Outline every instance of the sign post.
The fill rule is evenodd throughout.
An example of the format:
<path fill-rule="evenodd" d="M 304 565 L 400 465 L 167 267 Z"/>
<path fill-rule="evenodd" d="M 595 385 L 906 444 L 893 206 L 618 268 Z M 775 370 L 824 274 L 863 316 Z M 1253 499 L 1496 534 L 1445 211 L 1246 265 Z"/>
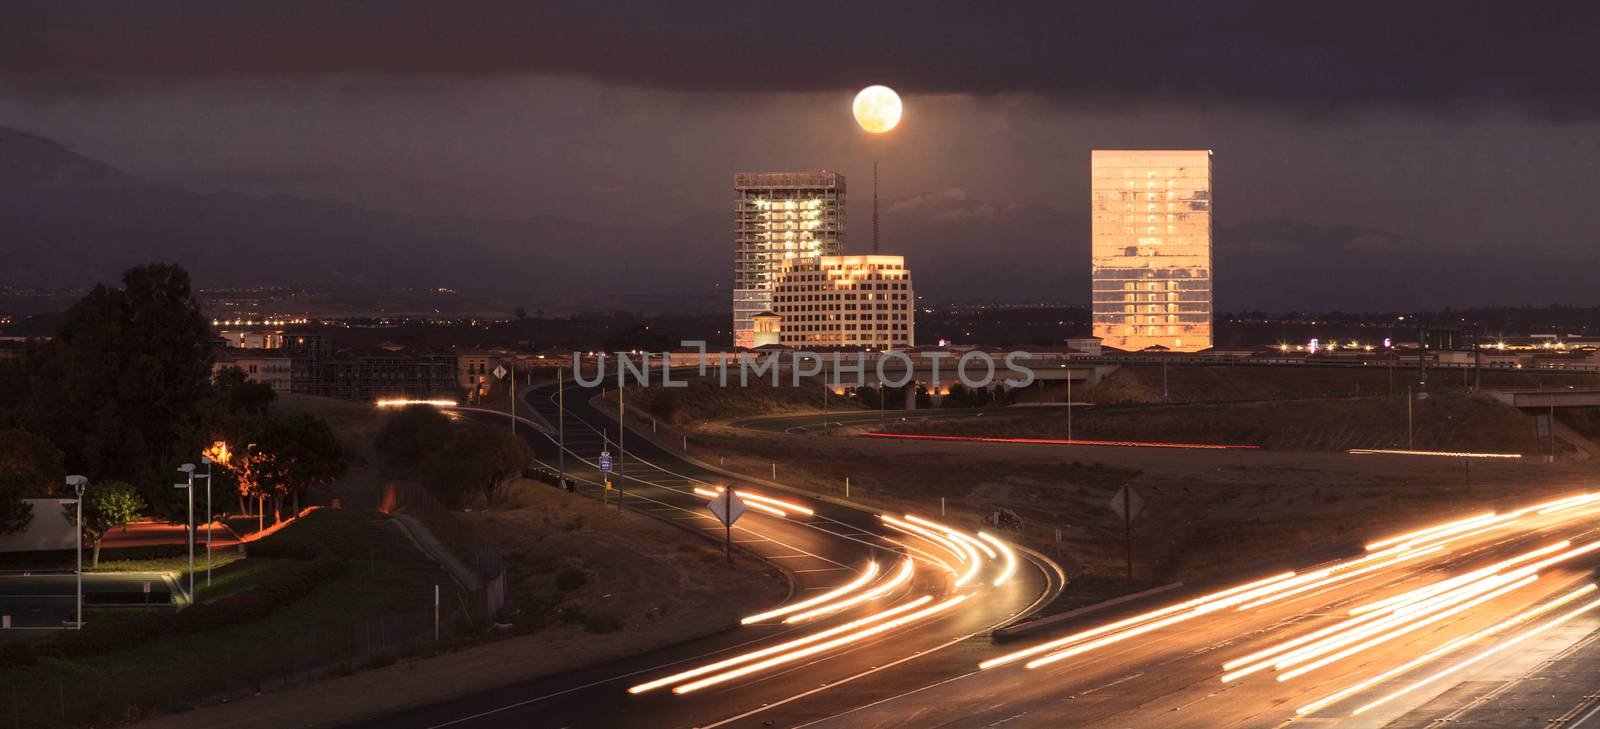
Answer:
<path fill-rule="evenodd" d="M 599 457 L 598 466 L 603 483 L 602 498 L 602 503 L 605 504 L 608 500 L 608 492 L 612 487 L 609 474 L 612 469 L 612 458 L 609 452 L 603 450 Z"/>
<path fill-rule="evenodd" d="M 515 406 L 517 394 L 515 377 L 513 376 L 509 381 L 510 398 L 511 400 L 510 410 L 511 432 L 515 437 L 516 425 Z M 505 379 L 508 373 L 503 365 L 497 365 L 493 372 L 497 379 Z"/>
<path fill-rule="evenodd" d="M 731 487 L 725 486 L 720 495 L 708 504 L 708 508 L 725 527 L 725 558 L 731 565 L 731 527 L 745 511 L 746 507 L 742 500 L 738 498 Z"/>
<path fill-rule="evenodd" d="M 1125 542 L 1126 565 L 1128 579 L 1133 579 L 1133 564 L 1131 540 L 1131 521 L 1141 513 L 1144 506 L 1144 500 L 1131 486 L 1125 484 L 1112 498 L 1110 502 L 1110 508 L 1123 519 Z"/>

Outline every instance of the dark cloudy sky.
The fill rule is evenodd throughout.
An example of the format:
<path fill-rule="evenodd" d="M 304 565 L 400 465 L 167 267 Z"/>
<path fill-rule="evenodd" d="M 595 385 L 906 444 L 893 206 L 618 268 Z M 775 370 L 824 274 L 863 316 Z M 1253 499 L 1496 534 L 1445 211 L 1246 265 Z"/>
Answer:
<path fill-rule="evenodd" d="M 957 188 L 977 200 L 1081 210 L 1086 206 L 1088 150 L 1095 147 L 1196 147 L 1216 150 L 1218 216 L 1224 222 L 1287 216 L 1319 223 L 1371 226 L 1440 243 L 1505 244 L 1574 252 L 1595 246 L 1600 147 L 1600 6 L 1588 2 L 1286 1 L 787 3 L 296 2 L 11 0 L 0 7 L 0 124 L 40 134 L 149 178 L 197 189 L 335 197 L 389 210 L 505 217 L 539 215 L 657 225 L 728 206 L 731 175 L 742 170 L 831 168 L 849 175 L 855 200 L 865 197 L 873 158 L 882 160 L 884 195 L 907 197 Z M 870 82 L 891 84 L 907 98 L 904 126 L 888 138 L 866 138 L 848 115 L 852 91 Z"/>

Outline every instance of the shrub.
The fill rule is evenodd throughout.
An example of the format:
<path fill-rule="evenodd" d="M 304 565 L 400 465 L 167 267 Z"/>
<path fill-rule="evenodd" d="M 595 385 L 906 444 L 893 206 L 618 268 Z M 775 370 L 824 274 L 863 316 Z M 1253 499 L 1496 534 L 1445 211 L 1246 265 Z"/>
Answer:
<path fill-rule="evenodd" d="M 598 634 L 610 633 L 621 629 L 621 624 L 615 617 L 608 614 L 598 613 L 587 614 L 583 621 L 583 625 L 588 632 Z"/>

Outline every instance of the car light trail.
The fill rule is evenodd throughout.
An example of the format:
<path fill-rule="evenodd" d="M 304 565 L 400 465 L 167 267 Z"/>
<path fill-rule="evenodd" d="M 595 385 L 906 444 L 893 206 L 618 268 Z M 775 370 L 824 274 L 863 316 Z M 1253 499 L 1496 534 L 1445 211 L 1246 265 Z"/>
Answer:
<path fill-rule="evenodd" d="M 741 624 L 746 625 L 808 609 L 831 601 L 863 587 L 870 582 L 878 572 L 878 563 L 872 560 L 857 578 L 849 583 L 821 595 L 741 619 Z"/>
<path fill-rule="evenodd" d="M 966 551 L 960 548 L 951 540 L 927 528 L 886 515 L 880 515 L 880 519 L 890 526 L 913 535 L 918 536 L 938 545 L 954 556 L 960 562 L 965 562 L 969 559 Z"/>
<path fill-rule="evenodd" d="M 1353 715 L 1358 715 L 1370 710 L 1495 655 L 1593 610 L 1600 607 L 1600 600 L 1593 600 L 1576 609 L 1566 613 L 1559 617 L 1512 637 L 1493 647 L 1461 661 L 1354 710 Z"/>
<path fill-rule="evenodd" d="M 992 584 L 996 587 L 1001 586 L 1010 579 L 1016 571 L 1017 561 L 1015 550 L 1000 540 L 984 532 L 978 532 L 979 537 L 995 546 L 1005 557 L 1005 565 L 1001 573 Z"/>
<path fill-rule="evenodd" d="M 638 694 L 683 681 L 798 647 L 811 644 L 914 609 L 932 600 L 932 596 L 924 596 L 915 600 L 851 622 L 804 636 L 800 638 L 743 654 L 634 686 L 629 689 L 629 693 Z"/>
<path fill-rule="evenodd" d="M 1432 456 L 1462 458 L 1510 459 L 1521 459 L 1523 454 L 1515 453 L 1487 453 L 1415 450 L 1381 449 L 1351 449 L 1346 452 L 1355 455 L 1395 455 L 1418 456 Z"/>
<path fill-rule="evenodd" d="M 1239 449 L 1258 450 L 1261 446 L 1255 445 L 1180 443 L 1156 442 L 1028 438 L 1012 438 L 918 434 L 908 434 L 873 432 L 863 432 L 860 436 L 869 437 L 900 439 L 1029 444 L 1075 445 L 1193 449 Z"/>
<path fill-rule="evenodd" d="M 1592 583 L 1564 595 L 1549 603 L 1526 611 L 1480 631 L 1459 638 L 1401 665 L 1352 685 L 1297 709 L 1295 714 L 1302 715 L 1317 711 L 1373 686 L 1455 651 L 1481 639 L 1528 621 L 1599 589 Z"/>
<path fill-rule="evenodd" d="M 789 510 L 810 516 L 815 514 L 811 509 L 788 502 L 756 494 L 743 489 L 735 489 L 734 493 L 742 499 L 747 507 L 766 513 L 787 518 Z M 711 489 L 696 486 L 693 491 L 704 498 L 713 499 L 720 497 L 723 492 L 722 486 Z"/>
<path fill-rule="evenodd" d="M 853 643 L 865 638 L 914 622 L 930 617 L 954 607 L 970 597 L 970 593 L 955 596 L 917 611 L 874 624 L 851 633 L 718 674 L 677 686 L 672 690 L 677 694 L 684 694 L 776 666 L 792 662 L 834 648 Z M 919 600 L 927 600 L 930 596 L 925 596 Z"/>
<path fill-rule="evenodd" d="M 942 531 L 948 536 L 964 542 L 981 550 L 991 559 L 998 559 L 998 554 L 986 544 L 964 533 L 942 524 L 913 515 L 905 515 L 906 520 L 927 527 Z"/>
<path fill-rule="evenodd" d="M 1538 575 L 1529 575 L 1499 587 L 1465 602 L 1409 623 L 1403 623 L 1393 631 L 1377 635 L 1367 640 L 1283 673 L 1276 678 L 1280 682 L 1287 681 L 1365 650 L 1445 619 L 1512 591 L 1532 583 L 1538 579 Z"/>
<path fill-rule="evenodd" d="M 380 407 L 401 407 L 415 405 L 423 405 L 439 407 L 455 407 L 459 404 L 453 400 L 431 399 L 380 399 L 375 402 L 375 406 Z"/>
<path fill-rule="evenodd" d="M 1349 614 L 1353 616 L 1418 601 L 1431 596 L 1444 592 L 1464 583 L 1492 574 L 1512 565 L 1570 547 L 1570 541 L 1563 540 L 1461 575 L 1377 601 L 1358 606 L 1350 610 Z"/>
<path fill-rule="evenodd" d="M 1462 611 L 1493 597 L 1531 582 L 1539 569 L 1600 548 L 1600 542 L 1569 550 L 1548 559 L 1501 574 L 1501 570 L 1567 548 L 1570 542 L 1560 541 L 1440 582 L 1353 609 L 1351 617 L 1333 625 L 1224 663 L 1223 683 L 1230 682 L 1271 667 L 1281 671 L 1340 649 L 1386 630 L 1395 629 L 1392 633 L 1348 651 L 1315 662 L 1306 668 L 1289 671 L 1277 680 L 1287 680 L 1379 643 Z M 1475 600 L 1486 592 L 1493 594 Z"/>
<path fill-rule="evenodd" d="M 777 508 L 746 499 L 744 494 L 736 490 L 735 494 L 739 495 L 747 508 L 780 517 L 787 518 L 787 513 Z M 698 495 L 713 500 L 719 498 L 723 493 L 721 489 L 713 490 L 695 486 L 694 492 Z"/>
<path fill-rule="evenodd" d="M 988 545 L 977 539 L 939 523 L 908 514 L 904 517 L 908 521 L 932 529 L 942 531 L 945 536 L 954 540 L 954 544 L 966 554 L 969 568 L 953 583 L 956 588 L 962 588 L 976 578 L 983 565 L 979 555 L 980 550 L 992 559 L 998 556 Z"/>
<path fill-rule="evenodd" d="M 815 617 L 835 612 L 881 597 L 897 587 L 909 581 L 914 571 L 914 564 L 910 558 L 903 560 L 901 568 L 892 578 L 864 593 L 840 601 L 827 604 L 790 616 L 783 621 L 786 623 L 796 623 Z"/>
<path fill-rule="evenodd" d="M 1060 647 L 1176 613 L 1212 603 L 1227 597 L 1294 578 L 1297 573 L 1288 572 L 1248 583 L 1110 623 L 1091 629 L 1042 643 L 1008 654 L 984 661 L 979 664 L 980 669 L 987 669 L 1010 663 Z"/>
<path fill-rule="evenodd" d="M 1424 548 L 1409 550 L 1390 560 L 1374 563 L 1358 569 L 1348 569 L 1371 558 L 1357 560 L 1349 565 L 1333 568 L 1329 576 L 1300 585 L 1294 589 L 1277 591 L 1239 606 L 1238 610 L 1248 610 L 1341 582 L 1423 556 L 1439 552 L 1442 548 L 1437 545 Z"/>
<path fill-rule="evenodd" d="M 1405 533 L 1377 541 L 1366 545 L 1366 550 L 1374 550 L 1404 542 L 1437 532 L 1491 519 L 1497 515 L 1493 512 L 1482 514 L 1429 527 Z"/>

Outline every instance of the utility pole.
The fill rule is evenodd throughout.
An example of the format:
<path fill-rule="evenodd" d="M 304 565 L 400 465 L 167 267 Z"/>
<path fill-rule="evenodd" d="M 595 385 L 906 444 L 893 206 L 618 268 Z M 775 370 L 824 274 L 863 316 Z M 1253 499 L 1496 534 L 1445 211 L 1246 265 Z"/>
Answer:
<path fill-rule="evenodd" d="M 723 487 L 724 503 L 724 514 L 731 518 L 724 519 L 725 531 L 725 559 L 727 563 L 731 564 L 731 529 L 732 517 L 731 502 L 733 491 L 731 484 Z"/>
<path fill-rule="evenodd" d="M 212 458 L 203 455 L 202 460 L 207 470 L 203 477 L 206 481 L 206 524 L 207 528 L 206 543 L 206 557 L 207 575 L 206 584 L 209 589 L 211 585 L 212 571 L 212 521 L 211 486 Z"/>
<path fill-rule="evenodd" d="M 1407 446 L 1408 450 L 1414 450 L 1413 427 L 1413 403 L 1414 399 L 1412 391 L 1412 387 L 1408 384 L 1407 393 Z"/>
<path fill-rule="evenodd" d="M 1123 497 L 1123 509 L 1125 540 L 1125 547 L 1127 578 L 1131 581 L 1134 577 L 1131 540 L 1131 521 L 1132 515 L 1131 504 L 1132 486 L 1124 485 L 1122 493 Z"/>
<path fill-rule="evenodd" d="M 1555 444 L 1554 423 L 1554 396 L 1552 395 L 1549 405 L 1548 416 L 1549 421 L 1548 425 L 1549 455 L 1549 462 L 1553 465 L 1556 452 Z"/>
<path fill-rule="evenodd" d="M 558 463 L 559 477 L 561 486 L 566 487 L 565 469 L 564 465 L 565 461 L 564 418 L 564 366 L 558 369 Z"/>
<path fill-rule="evenodd" d="M 625 478 L 625 448 L 624 444 L 625 432 L 624 388 L 619 385 L 618 390 L 618 401 L 619 443 L 616 465 L 618 476 L 617 487 L 619 495 L 618 502 L 618 512 L 622 511 L 624 494 Z"/>
<path fill-rule="evenodd" d="M 1072 411 L 1073 407 L 1072 398 L 1072 371 L 1069 366 L 1067 376 L 1067 440 L 1073 440 L 1072 427 Z"/>
<path fill-rule="evenodd" d="M 66 477 L 66 484 L 75 490 L 77 498 L 76 503 L 76 524 L 78 528 L 76 581 L 77 585 L 76 608 L 76 619 L 75 628 L 81 630 L 83 626 L 82 551 L 82 504 L 88 479 L 81 475 L 70 475 Z"/>
<path fill-rule="evenodd" d="M 873 249 L 873 255 L 879 254 L 879 223 L 878 200 L 878 162 L 874 160 L 873 173 Z"/>

